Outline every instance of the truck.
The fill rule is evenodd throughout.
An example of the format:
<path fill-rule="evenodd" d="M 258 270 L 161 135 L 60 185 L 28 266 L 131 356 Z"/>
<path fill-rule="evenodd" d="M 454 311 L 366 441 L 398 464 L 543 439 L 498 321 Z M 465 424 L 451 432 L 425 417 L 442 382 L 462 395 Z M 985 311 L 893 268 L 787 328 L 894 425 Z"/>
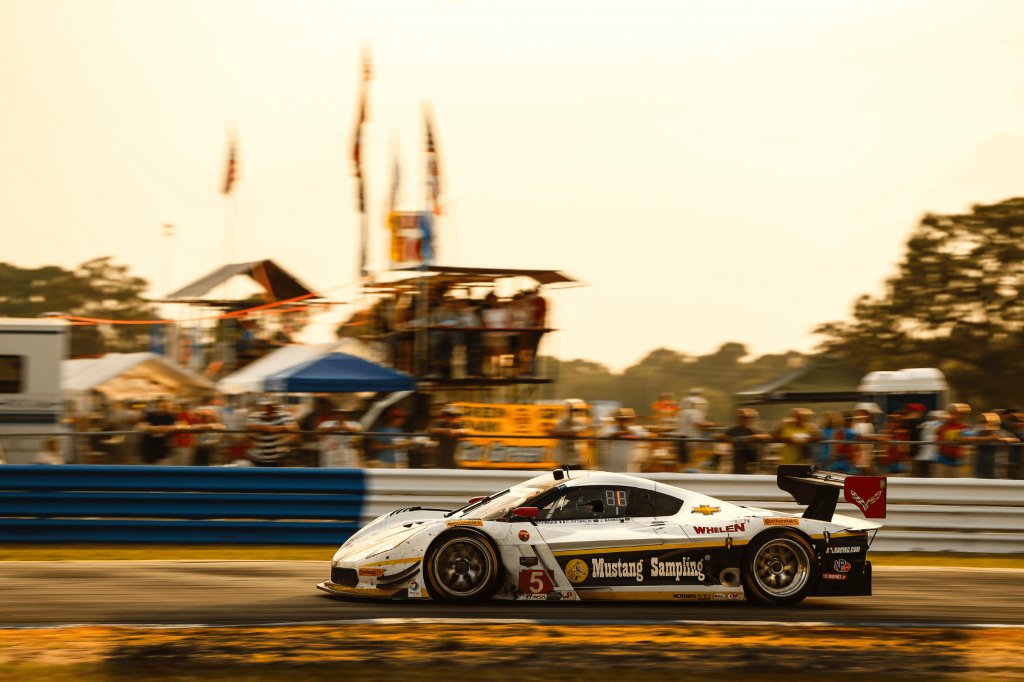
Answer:
<path fill-rule="evenodd" d="M 46 438 L 66 432 L 61 387 L 61 368 L 69 348 L 69 324 L 63 320 L 42 318 L 0 318 L 0 447 L 3 458 L 10 464 L 31 463 L 42 449 Z M 61 451 L 65 452 L 70 448 L 66 438 L 61 438 Z"/>

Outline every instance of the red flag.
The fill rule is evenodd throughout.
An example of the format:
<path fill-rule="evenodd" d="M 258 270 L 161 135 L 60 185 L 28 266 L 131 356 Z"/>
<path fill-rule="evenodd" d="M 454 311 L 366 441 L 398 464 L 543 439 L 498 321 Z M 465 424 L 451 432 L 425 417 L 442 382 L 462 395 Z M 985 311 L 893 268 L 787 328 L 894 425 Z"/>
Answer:
<path fill-rule="evenodd" d="M 441 189 L 440 180 L 439 159 L 431 114 L 428 106 L 424 111 L 425 118 L 427 165 L 427 182 L 433 214 L 439 217 L 443 212 L 441 207 L 440 200 Z"/>
<path fill-rule="evenodd" d="M 227 161 L 222 191 L 223 195 L 230 195 L 237 179 L 237 142 L 234 135 L 230 133 L 229 138 L 229 145 Z"/>

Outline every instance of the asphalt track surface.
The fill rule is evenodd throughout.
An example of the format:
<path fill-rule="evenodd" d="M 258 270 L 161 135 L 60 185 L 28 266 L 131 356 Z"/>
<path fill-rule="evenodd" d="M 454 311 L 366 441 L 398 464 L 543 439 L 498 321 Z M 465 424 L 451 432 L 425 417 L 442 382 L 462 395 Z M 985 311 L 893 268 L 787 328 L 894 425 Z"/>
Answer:
<path fill-rule="evenodd" d="M 673 621 L 826 623 L 845 625 L 971 625 L 1024 626 L 1024 570 L 909 567 L 874 567 L 874 597 L 812 598 L 793 608 L 767 608 L 745 603 L 679 603 L 623 602 L 585 603 L 497 602 L 469 605 L 422 602 L 389 602 L 338 600 L 315 590 L 315 584 L 327 578 L 329 563 L 302 561 L 93 561 L 41 562 L 0 562 L 0 627 L 83 624 L 240 625 L 405 619 L 466 619 L 498 622 L 522 619 L 549 622 L 635 622 L 668 623 Z"/>

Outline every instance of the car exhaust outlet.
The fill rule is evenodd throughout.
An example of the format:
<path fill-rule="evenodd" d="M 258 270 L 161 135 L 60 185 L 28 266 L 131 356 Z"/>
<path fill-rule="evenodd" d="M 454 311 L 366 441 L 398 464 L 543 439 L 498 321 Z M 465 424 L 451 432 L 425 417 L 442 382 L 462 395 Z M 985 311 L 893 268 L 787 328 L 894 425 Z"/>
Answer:
<path fill-rule="evenodd" d="M 738 587 L 740 584 L 739 568 L 725 568 L 720 573 L 720 581 L 723 586 L 730 587 Z"/>

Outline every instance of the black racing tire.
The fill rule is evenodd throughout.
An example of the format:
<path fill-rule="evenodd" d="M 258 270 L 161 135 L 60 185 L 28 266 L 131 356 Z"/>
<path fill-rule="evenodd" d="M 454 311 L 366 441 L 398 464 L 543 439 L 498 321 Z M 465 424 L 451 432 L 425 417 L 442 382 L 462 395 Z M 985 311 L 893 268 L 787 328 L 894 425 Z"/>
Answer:
<path fill-rule="evenodd" d="M 759 534 L 748 545 L 743 559 L 742 582 L 747 599 L 767 605 L 780 606 L 797 604 L 810 594 L 819 581 L 819 568 L 812 545 L 804 535 L 789 529 L 774 529 Z"/>
<path fill-rule="evenodd" d="M 490 598 L 498 588 L 502 571 L 499 554 L 493 543 L 482 533 L 465 530 L 455 530 L 443 534 L 434 540 L 425 556 L 424 571 L 431 598 L 446 601 L 475 602 Z"/>

